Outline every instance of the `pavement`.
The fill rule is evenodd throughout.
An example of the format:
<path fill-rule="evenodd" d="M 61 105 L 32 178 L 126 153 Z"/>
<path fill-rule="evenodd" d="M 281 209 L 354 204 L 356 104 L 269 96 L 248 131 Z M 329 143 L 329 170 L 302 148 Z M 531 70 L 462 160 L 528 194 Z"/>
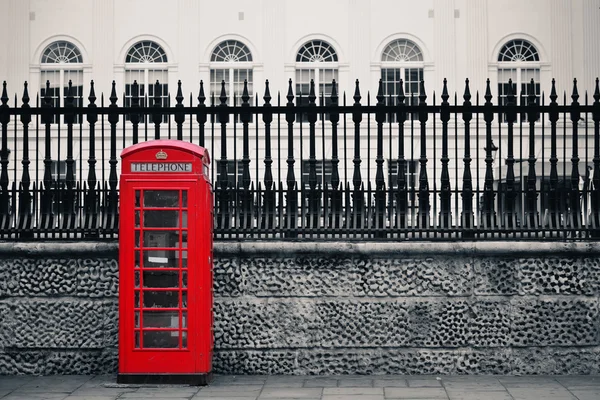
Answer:
<path fill-rule="evenodd" d="M 99 375 L 95 376 L 0 376 L 0 400 L 18 400 L 67 399 L 72 400 L 159 399 L 178 400 L 182 399 L 227 400 L 274 400 L 278 399 L 361 400 L 405 399 L 504 400 L 600 400 L 600 375 L 538 376 L 405 376 L 377 375 L 373 376 L 359 375 L 325 376 L 247 376 L 217 375 L 209 386 L 200 387 L 185 385 L 129 385 L 117 384 L 115 375 Z"/>

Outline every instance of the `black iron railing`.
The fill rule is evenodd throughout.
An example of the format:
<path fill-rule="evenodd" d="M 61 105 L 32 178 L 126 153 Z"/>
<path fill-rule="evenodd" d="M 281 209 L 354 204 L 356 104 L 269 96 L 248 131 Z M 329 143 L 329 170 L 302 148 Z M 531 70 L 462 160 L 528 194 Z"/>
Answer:
<path fill-rule="evenodd" d="M 0 240 L 96 238 L 115 239 L 118 233 L 118 155 L 123 148 L 140 141 L 169 138 L 190 141 L 206 147 L 214 158 L 211 165 L 215 202 L 215 239 L 220 240 L 264 239 L 281 240 L 417 240 L 506 239 L 583 240 L 600 238 L 600 89 L 596 79 L 592 102 L 585 93 L 582 105 L 575 80 L 571 96 L 559 102 L 553 81 L 549 100 L 534 95 L 535 82 L 522 104 L 517 105 L 517 93 L 509 92 L 503 104 L 494 104 L 489 81 L 483 99 L 470 93 L 468 79 L 460 102 L 456 93 L 452 102 L 444 79 L 440 103 L 434 93 L 429 104 L 423 81 L 417 98 L 407 98 L 402 91 L 395 97 L 384 96 L 381 81 L 374 104 L 362 95 L 357 81 L 352 100 L 338 96 L 335 80 L 330 97 L 317 99 L 313 83 L 306 100 L 293 93 L 290 79 L 287 95 L 273 103 L 267 80 L 261 103 L 257 94 L 252 104 L 246 85 L 239 104 L 229 105 L 224 83 L 219 97 L 207 99 L 201 81 L 198 98 L 185 105 L 180 82 L 172 107 L 160 98 L 141 99 L 132 84 L 131 108 L 119 106 L 114 81 L 108 102 L 101 97 L 98 105 L 92 81 L 87 106 L 77 108 L 69 85 L 62 108 L 53 107 L 50 97 L 36 98 L 33 108 L 26 83 L 20 105 L 10 106 L 5 82 L 1 98 L 0 115 L 2 146 L 0 153 Z"/>

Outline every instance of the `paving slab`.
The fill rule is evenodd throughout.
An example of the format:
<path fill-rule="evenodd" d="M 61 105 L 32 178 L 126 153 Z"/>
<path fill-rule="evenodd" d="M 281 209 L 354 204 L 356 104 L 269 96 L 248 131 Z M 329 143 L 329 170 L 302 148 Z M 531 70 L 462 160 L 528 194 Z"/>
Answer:
<path fill-rule="evenodd" d="M 415 399 L 448 399 L 446 392 L 443 388 L 424 387 L 420 387 L 414 388 L 409 387 L 405 388 L 384 388 L 385 399 L 404 399 L 408 398 Z"/>
<path fill-rule="evenodd" d="M 600 390 L 575 390 L 570 390 L 570 392 L 580 400 L 596 400 L 600 399 Z"/>
<path fill-rule="evenodd" d="M 312 378 L 307 378 L 304 383 L 304 387 L 307 388 L 318 388 L 333 387 L 337 387 L 338 385 L 338 380 L 334 378 L 314 378 L 310 377 Z"/>
<path fill-rule="evenodd" d="M 406 379 L 396 379 L 392 380 L 384 379 L 374 379 L 373 382 L 373 387 L 407 387 L 408 385 Z"/>
<path fill-rule="evenodd" d="M 338 382 L 338 386 L 341 387 L 353 387 L 372 388 L 373 386 L 373 379 L 371 378 L 364 378 L 360 379 L 339 379 Z"/>
<path fill-rule="evenodd" d="M 384 388 L 373 388 L 351 387 L 340 387 L 336 388 L 323 388 L 323 395 L 382 395 L 383 397 L 384 392 Z"/>
<path fill-rule="evenodd" d="M 322 396 L 323 388 L 264 388 L 260 395 L 259 399 L 291 398 L 296 399 L 319 398 Z"/>
<path fill-rule="evenodd" d="M 430 378 L 428 379 L 410 379 L 410 378 L 406 381 L 408 381 L 408 386 L 411 387 L 440 387 L 442 386 L 441 379 Z"/>
<path fill-rule="evenodd" d="M 461 392 L 451 391 L 447 390 L 449 400 L 513 400 L 513 397 L 506 391 L 471 391 Z"/>
<path fill-rule="evenodd" d="M 379 394 L 381 395 L 324 395 L 322 396 L 322 400 L 384 400 L 384 398 L 383 394 Z"/>

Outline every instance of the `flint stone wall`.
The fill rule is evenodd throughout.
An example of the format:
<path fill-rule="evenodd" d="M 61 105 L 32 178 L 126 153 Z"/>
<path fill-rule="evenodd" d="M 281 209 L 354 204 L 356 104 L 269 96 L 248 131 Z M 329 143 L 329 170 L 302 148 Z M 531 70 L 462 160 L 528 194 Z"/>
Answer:
<path fill-rule="evenodd" d="M 600 374 L 600 243 L 359 243 L 215 243 L 214 287 L 215 354 L 213 360 L 214 372 L 239 374 Z M 0 374 L 70 374 L 113 373 L 117 371 L 118 344 L 118 250 L 117 244 L 88 243 L 0 243 Z"/>

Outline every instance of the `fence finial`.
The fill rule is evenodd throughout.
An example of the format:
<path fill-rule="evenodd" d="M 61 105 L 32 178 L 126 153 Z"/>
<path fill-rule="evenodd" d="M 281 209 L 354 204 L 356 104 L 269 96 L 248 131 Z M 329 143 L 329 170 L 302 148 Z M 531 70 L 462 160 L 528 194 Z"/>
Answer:
<path fill-rule="evenodd" d="M 376 97 L 378 106 L 379 105 L 384 105 L 383 85 L 382 79 L 379 79 L 378 90 L 377 96 Z"/>
<path fill-rule="evenodd" d="M 314 105 L 315 103 L 316 98 L 315 91 L 315 86 L 314 81 L 312 78 L 310 82 L 310 87 L 308 99 L 309 101 L 309 105 Z"/>
<path fill-rule="evenodd" d="M 95 102 L 97 98 L 95 94 L 94 86 L 94 82 L 95 81 L 91 80 L 90 85 L 90 93 L 88 97 L 89 103 L 90 101 L 90 106 L 94 105 L 95 107 Z"/>
<path fill-rule="evenodd" d="M 206 99 L 203 86 L 203 82 L 201 79 L 200 84 L 199 94 L 197 98 L 199 102 L 199 105 L 204 105 Z"/>
<path fill-rule="evenodd" d="M 7 91 L 6 86 L 7 86 L 6 81 L 3 81 L 3 87 L 2 94 L 0 100 L 2 103 L 2 107 L 7 106 L 7 103 L 9 99 L 7 95 Z"/>
<path fill-rule="evenodd" d="M 110 98 L 109 99 L 112 105 L 116 106 L 116 105 L 118 98 L 116 92 L 116 83 L 113 79 L 112 84 L 112 86 Z"/>
<path fill-rule="evenodd" d="M 444 105 L 448 103 L 449 96 L 447 88 L 447 80 L 448 79 L 444 78 L 443 83 L 443 89 L 441 97 Z"/>
<path fill-rule="evenodd" d="M 600 102 L 600 82 L 599 78 L 596 78 L 595 83 L 595 91 L 593 97 L 595 100 L 595 102 Z M 4 94 L 3 95 L 4 97 Z"/>
<path fill-rule="evenodd" d="M 221 85 L 221 90 L 220 94 L 219 99 L 221 103 L 220 105 L 223 106 L 227 105 L 227 96 L 225 86 L 225 80 L 222 80 Z"/>
<path fill-rule="evenodd" d="M 399 82 L 398 93 L 398 98 L 399 104 L 403 105 L 406 98 L 403 86 L 404 86 L 403 81 L 401 78 Z"/>
<path fill-rule="evenodd" d="M 492 97 L 489 77 L 486 81 L 486 91 L 484 97 L 486 101 L 486 104 L 491 104 Z"/>
<path fill-rule="evenodd" d="M 183 102 L 184 98 L 182 92 L 181 84 L 181 80 L 178 80 L 178 84 L 177 82 L 178 87 L 176 96 L 175 100 L 176 98 L 177 105 L 179 105 L 183 106 Z"/>
<path fill-rule="evenodd" d="M 24 106 L 29 104 L 30 98 L 28 92 L 28 84 L 25 80 L 24 85 L 24 90 L 23 94 L 22 101 L 24 104 Z"/>
<path fill-rule="evenodd" d="M 290 77 L 288 84 L 288 92 L 286 97 L 288 101 L 287 105 L 289 106 L 293 106 L 293 102 L 294 96 L 292 89 L 292 80 Z"/>
<path fill-rule="evenodd" d="M 577 81 L 576 77 L 573 81 L 573 91 L 571 97 L 573 99 L 573 103 L 576 104 L 578 104 L 578 100 L 579 96 L 577 86 Z"/>
<path fill-rule="evenodd" d="M 353 98 L 355 101 L 354 105 L 360 105 L 361 96 L 360 91 L 359 85 L 359 81 L 360 80 L 356 79 L 355 86 L 355 90 Z"/>
<path fill-rule="evenodd" d="M 271 98 L 269 87 L 269 83 L 268 78 L 265 82 L 265 92 L 263 98 L 264 102 L 265 100 L 265 105 L 270 105 L 270 101 L 272 97 Z"/>
<path fill-rule="evenodd" d="M 425 105 L 427 97 L 424 84 L 424 80 L 421 80 L 420 85 L 420 93 L 419 95 L 420 105 Z"/>
<path fill-rule="evenodd" d="M 465 89 L 463 97 L 464 101 L 470 105 L 470 100 L 472 96 L 471 95 L 469 85 L 469 78 L 465 79 Z"/>
<path fill-rule="evenodd" d="M 241 97 L 242 103 L 242 105 L 249 105 L 248 100 L 249 102 L 250 97 L 248 91 L 248 83 L 246 78 L 244 81 L 243 92 Z"/>

